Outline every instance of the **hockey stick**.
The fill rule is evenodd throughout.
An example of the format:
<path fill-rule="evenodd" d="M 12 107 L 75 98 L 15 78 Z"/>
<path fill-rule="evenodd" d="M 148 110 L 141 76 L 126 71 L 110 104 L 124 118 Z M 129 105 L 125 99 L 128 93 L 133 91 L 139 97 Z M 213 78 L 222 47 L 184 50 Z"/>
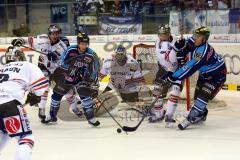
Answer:
<path fill-rule="evenodd" d="M 144 116 L 142 118 L 136 126 L 134 127 L 123 126 L 122 129 L 123 131 L 128 132 L 133 132 L 137 130 L 138 128 L 142 123 L 146 117 L 147 115 L 147 113 L 144 113 L 136 109 L 132 108 L 134 110 L 142 114 Z M 152 108 L 158 99 L 160 97 L 157 96 L 153 102 L 151 104 L 149 108 L 150 110 Z"/>
<path fill-rule="evenodd" d="M 27 46 L 23 45 L 22 46 L 22 47 L 30 49 L 41 54 L 46 55 L 48 55 L 46 53 L 39 51 Z"/>

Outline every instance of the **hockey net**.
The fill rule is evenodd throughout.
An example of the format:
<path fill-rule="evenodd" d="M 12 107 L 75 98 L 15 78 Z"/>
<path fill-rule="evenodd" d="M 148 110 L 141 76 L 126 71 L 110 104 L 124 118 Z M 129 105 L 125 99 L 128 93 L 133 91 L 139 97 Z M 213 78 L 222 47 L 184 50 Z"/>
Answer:
<path fill-rule="evenodd" d="M 157 60 L 155 52 L 155 46 L 153 45 L 139 44 L 138 45 L 134 45 L 133 50 L 133 57 L 140 63 L 145 81 L 148 85 L 151 85 L 155 78 L 155 76 L 158 70 Z M 198 74 L 194 74 L 191 78 L 186 79 L 185 82 L 184 88 L 180 96 L 180 101 L 178 102 L 185 104 L 186 108 L 186 110 L 189 110 L 193 102 L 193 98 L 196 84 L 196 79 L 197 81 Z M 209 106 L 212 108 L 221 108 L 226 106 L 226 104 L 224 101 L 220 101 L 215 99 L 213 101 L 209 103 Z"/>

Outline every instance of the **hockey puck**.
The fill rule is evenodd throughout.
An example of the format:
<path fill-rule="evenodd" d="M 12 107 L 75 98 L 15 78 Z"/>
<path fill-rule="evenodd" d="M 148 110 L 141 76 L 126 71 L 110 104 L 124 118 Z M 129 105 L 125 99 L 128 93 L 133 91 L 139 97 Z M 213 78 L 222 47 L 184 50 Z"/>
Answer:
<path fill-rule="evenodd" d="M 121 133 L 122 131 L 119 127 L 117 130 L 118 133 Z"/>

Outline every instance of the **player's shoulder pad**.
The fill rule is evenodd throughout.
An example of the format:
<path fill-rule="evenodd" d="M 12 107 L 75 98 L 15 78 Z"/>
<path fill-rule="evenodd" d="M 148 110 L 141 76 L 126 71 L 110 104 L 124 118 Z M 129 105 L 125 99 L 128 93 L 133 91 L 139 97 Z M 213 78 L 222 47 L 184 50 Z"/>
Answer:
<path fill-rule="evenodd" d="M 67 49 L 67 46 L 61 39 L 57 44 L 63 48 L 63 49 Z"/>
<path fill-rule="evenodd" d="M 205 45 L 202 45 L 196 48 L 193 54 L 193 58 L 197 61 L 200 61 L 204 56 L 207 51 L 208 44 L 207 46 L 207 44 L 203 44 Z"/>
<path fill-rule="evenodd" d="M 67 52 L 73 50 L 78 50 L 78 46 L 76 45 L 71 45 L 67 48 Z"/>
<path fill-rule="evenodd" d="M 40 34 L 39 36 L 38 34 L 36 38 L 41 39 L 47 39 L 48 41 L 49 38 L 47 34 Z"/>
<path fill-rule="evenodd" d="M 86 54 L 89 54 L 93 56 L 94 58 L 98 58 L 97 53 L 96 55 L 96 51 L 95 53 L 94 50 L 90 48 L 88 48 L 86 52 L 88 53 Z"/>
<path fill-rule="evenodd" d="M 193 37 L 191 37 L 187 39 L 188 46 L 189 45 L 194 46 L 195 41 Z"/>

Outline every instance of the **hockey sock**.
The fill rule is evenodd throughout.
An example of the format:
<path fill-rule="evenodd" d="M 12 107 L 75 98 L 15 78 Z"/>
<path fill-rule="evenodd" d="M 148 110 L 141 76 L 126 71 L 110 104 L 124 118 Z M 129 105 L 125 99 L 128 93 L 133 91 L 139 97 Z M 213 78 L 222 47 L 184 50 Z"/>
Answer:
<path fill-rule="evenodd" d="M 172 118 L 176 110 L 178 102 L 178 98 L 180 97 L 174 95 L 170 95 L 170 97 L 168 99 L 167 103 L 167 107 L 166 116 L 168 116 L 168 118 Z"/>
<path fill-rule="evenodd" d="M 59 109 L 61 100 L 63 96 L 54 92 L 52 95 L 52 98 L 50 108 L 50 114 L 51 118 L 54 118 L 55 119 L 57 115 L 57 113 Z"/>
<path fill-rule="evenodd" d="M 0 131 L 0 151 L 5 147 L 10 138 L 7 134 L 2 133 L 2 131 Z"/>
<path fill-rule="evenodd" d="M 38 104 L 38 107 L 42 109 L 45 108 L 47 101 L 48 95 L 48 91 L 49 90 L 45 91 L 43 95 L 41 96 L 41 100 Z"/>
<path fill-rule="evenodd" d="M 15 160 L 31 160 L 32 158 L 32 151 L 31 147 L 27 144 L 20 144 L 22 145 L 18 145 L 17 148 L 15 158 Z"/>

